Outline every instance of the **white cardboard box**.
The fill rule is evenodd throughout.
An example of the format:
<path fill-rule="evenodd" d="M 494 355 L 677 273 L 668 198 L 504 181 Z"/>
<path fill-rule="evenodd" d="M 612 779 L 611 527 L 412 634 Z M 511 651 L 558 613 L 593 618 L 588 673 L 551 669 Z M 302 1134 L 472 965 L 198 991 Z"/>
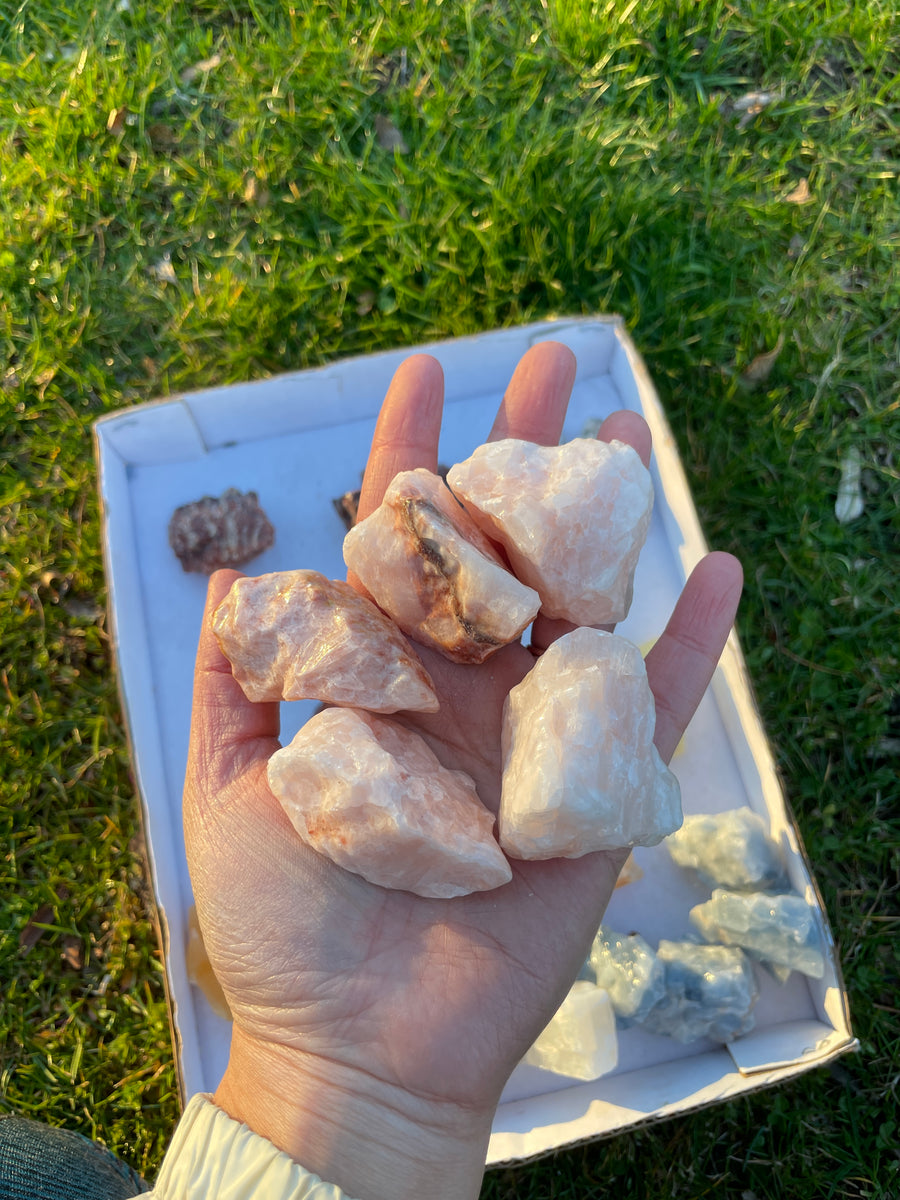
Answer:
<path fill-rule="evenodd" d="M 192 899 L 179 814 L 189 727 L 193 662 L 207 579 L 183 572 L 167 541 L 168 522 L 176 506 L 232 488 L 256 491 L 276 530 L 276 544 L 244 569 L 253 574 L 302 566 L 341 578 L 343 527 L 331 501 L 360 483 L 377 413 L 393 372 L 409 350 L 356 358 L 255 383 L 211 390 L 113 413 L 95 424 L 111 622 L 118 674 L 142 804 L 153 882 L 161 919 L 178 1073 L 184 1096 L 215 1088 L 228 1056 L 229 1028 L 188 980 L 185 964 L 186 922 Z M 580 1083 L 523 1065 L 513 1074 L 497 1112 L 488 1163 L 516 1161 L 698 1107 L 797 1075 L 854 1047 L 846 997 L 821 901 L 784 799 L 735 636 L 731 637 L 711 686 L 671 766 L 681 782 L 685 812 L 709 812 L 747 805 L 764 815 L 788 856 L 792 884 L 820 913 L 828 960 L 824 979 L 815 982 L 795 973 L 781 986 L 761 970 L 756 1030 L 726 1047 L 703 1041 L 686 1046 L 633 1028 L 620 1033 L 618 1068 L 594 1083 Z M 511 373 L 521 355 L 536 342 L 552 339 L 569 345 L 579 368 L 563 437 L 577 436 L 588 423 L 624 406 L 642 413 L 653 431 L 656 507 L 635 581 L 635 603 L 620 631 L 645 648 L 662 630 L 683 582 L 706 548 L 672 435 L 643 363 L 618 318 L 601 317 L 548 322 L 420 347 L 441 360 L 447 386 L 440 461 L 452 465 L 484 441 Z M 686 935 L 688 909 L 709 895 L 682 876 L 662 846 L 635 852 L 644 877 L 615 893 L 605 920 L 622 931 L 639 930 L 651 942 Z M 282 736 L 287 741 L 312 712 L 313 704 L 282 705 Z"/>

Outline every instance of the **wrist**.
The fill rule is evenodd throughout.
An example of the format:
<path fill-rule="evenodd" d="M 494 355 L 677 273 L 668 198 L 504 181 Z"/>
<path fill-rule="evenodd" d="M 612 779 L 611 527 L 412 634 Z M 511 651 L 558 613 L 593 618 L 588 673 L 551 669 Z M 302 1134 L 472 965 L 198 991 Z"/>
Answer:
<path fill-rule="evenodd" d="M 416 1096 L 365 1071 L 319 1059 L 294 1048 L 259 1042 L 235 1027 L 229 1062 L 214 1099 L 216 1105 L 282 1150 L 306 1168 L 358 1200 L 469 1200 L 479 1195 L 493 1113 L 468 1109 L 450 1102 Z"/>

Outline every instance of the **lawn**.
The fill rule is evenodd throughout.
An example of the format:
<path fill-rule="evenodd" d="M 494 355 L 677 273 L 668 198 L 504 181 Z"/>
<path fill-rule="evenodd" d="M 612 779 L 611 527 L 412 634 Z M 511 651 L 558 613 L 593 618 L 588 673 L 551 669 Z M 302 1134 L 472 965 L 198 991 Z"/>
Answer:
<path fill-rule="evenodd" d="M 179 1113 L 161 970 L 126 740 L 111 664 L 90 425 L 101 414 L 186 389 L 252 379 L 345 356 L 559 315 L 620 312 L 645 358 L 672 423 L 709 543 L 743 559 L 747 584 L 738 624 L 760 708 L 839 945 L 860 1051 L 783 1087 L 486 1178 L 483 1196 L 788 1199 L 900 1195 L 897 1112 L 900 784 L 898 460 L 900 456 L 900 21 L 890 0 L 644 0 L 349 4 L 336 0 L 7 0 L 0 8 L 0 681 L 2 764 L 0 771 L 0 1111 L 19 1110 L 100 1138 L 152 1178 Z M 840 478 L 856 461 L 860 479 L 836 511 Z"/>

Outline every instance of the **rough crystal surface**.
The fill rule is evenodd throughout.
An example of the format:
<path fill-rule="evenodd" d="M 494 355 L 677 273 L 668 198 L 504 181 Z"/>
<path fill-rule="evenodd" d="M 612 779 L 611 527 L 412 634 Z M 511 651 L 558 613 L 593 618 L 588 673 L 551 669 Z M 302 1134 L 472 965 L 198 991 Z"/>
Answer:
<path fill-rule="evenodd" d="M 618 1060 L 618 1046 L 614 1013 L 607 993 L 588 981 L 576 981 L 554 1016 L 529 1050 L 524 1059 L 526 1063 L 565 1076 L 587 1081 L 596 1079 L 614 1069 Z"/>
<path fill-rule="evenodd" d="M 765 821 L 749 808 L 743 807 L 714 814 L 687 815 L 681 828 L 666 839 L 666 845 L 675 863 L 682 868 L 695 871 L 708 886 L 744 891 L 787 889 L 788 883 L 784 861 L 778 845 L 770 838 Z"/>
<path fill-rule="evenodd" d="M 349 531 L 344 542 L 344 559 L 379 605 L 405 633 L 420 643 L 438 650 L 457 663 L 479 663 L 500 647 L 516 639 L 537 613 L 541 601 L 536 592 L 522 584 L 502 565 L 499 555 L 438 477 L 423 469 L 399 473 L 388 488 L 380 508 Z"/>
<path fill-rule="evenodd" d="M 725 1043 L 750 1031 L 754 1025 L 753 1007 L 759 993 L 750 959 L 738 948 L 661 940 L 656 952 L 665 969 L 665 995 L 649 1012 L 642 1023 L 645 1029 L 685 1043 L 705 1037 Z"/>
<path fill-rule="evenodd" d="M 642 1021 L 665 994 L 665 968 L 647 942 L 638 933 L 620 934 L 601 924 L 590 951 L 589 962 L 598 986 L 607 991 L 616 1014 L 623 1026 Z"/>
<path fill-rule="evenodd" d="M 756 959 L 769 965 L 798 971 L 816 979 L 824 975 L 824 957 L 820 932 L 814 911 L 799 894 L 738 893 L 716 888 L 710 900 L 691 909 L 690 920 L 707 941 L 740 947 Z"/>
<path fill-rule="evenodd" d="M 499 886 L 511 880 L 511 870 L 493 836 L 494 818 L 478 799 L 473 781 L 463 772 L 446 770 L 420 736 L 389 719 L 349 709 L 328 709 L 312 717 L 289 745 L 273 754 L 268 765 L 268 783 L 303 840 L 340 866 L 380 886 L 405 890 L 430 898 L 450 898 Z"/>
<path fill-rule="evenodd" d="M 634 571 L 649 528 L 653 498 L 650 475 L 632 446 L 580 438 L 552 448 L 510 438 L 479 447 L 468 459 L 450 469 L 448 483 L 489 536 L 503 545 L 516 576 L 539 592 L 544 614 L 580 625 L 596 625 L 623 620 L 631 604 Z"/>
<path fill-rule="evenodd" d="M 170 521 L 168 531 L 169 542 L 185 571 L 209 574 L 220 568 L 241 566 L 270 547 L 274 541 L 274 530 L 253 491 L 243 493 L 230 487 L 219 497 L 207 496 L 176 509 Z"/>
<path fill-rule="evenodd" d="M 654 845 L 681 824 L 680 788 L 675 777 L 662 762 L 653 743 L 656 710 L 639 649 L 623 637 L 583 627 L 560 638 L 539 659 L 523 681 L 510 692 L 505 705 L 502 735 L 503 771 L 499 824 L 501 846 L 514 858 L 578 857 L 591 851 L 639 845 Z"/>
<path fill-rule="evenodd" d="M 376 606 L 343 581 L 329 580 L 316 571 L 299 570 L 238 579 L 213 614 L 212 628 L 245 694 L 253 701 L 316 699 L 329 703 L 387 713 L 403 710 L 437 711 L 439 705 L 430 677 L 404 637 Z"/>

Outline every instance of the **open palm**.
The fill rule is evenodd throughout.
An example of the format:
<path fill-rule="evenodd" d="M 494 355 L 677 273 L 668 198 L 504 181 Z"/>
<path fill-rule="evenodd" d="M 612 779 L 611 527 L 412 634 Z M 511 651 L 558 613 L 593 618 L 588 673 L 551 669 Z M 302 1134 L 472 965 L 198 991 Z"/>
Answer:
<path fill-rule="evenodd" d="M 344 1097 L 349 1114 L 375 1097 L 408 1124 L 464 1132 L 483 1142 L 504 1081 L 566 992 L 586 953 L 622 864 L 619 855 L 593 854 L 577 860 L 512 863 L 513 882 L 493 891 L 442 901 L 381 889 L 334 866 L 301 843 L 266 786 L 265 764 L 278 745 L 278 705 L 247 702 L 209 630 L 205 619 L 198 656 L 190 757 L 185 794 L 185 827 L 193 886 L 210 959 L 231 1006 L 235 1023 L 232 1063 L 221 1094 L 243 1118 L 291 1152 L 307 1145 L 292 1140 L 299 1118 L 260 1113 L 246 1102 L 246 1078 L 302 1110 L 313 1094 Z M 406 714 L 403 722 L 422 733 L 445 766 L 468 772 L 488 808 L 499 804 L 501 712 L 505 696 L 534 664 L 534 651 L 516 642 L 477 666 L 458 666 L 427 650 L 420 651 L 442 701 L 439 714 Z M 728 555 L 710 555 L 695 572 L 646 666 L 657 703 L 657 744 L 664 758 L 670 757 L 708 682 L 732 622 L 741 584 L 740 566 Z M 422 466 L 435 470 L 442 397 L 441 371 L 434 359 L 415 355 L 397 371 L 379 420 L 360 501 L 360 517 L 373 510 L 397 471 Z M 554 444 L 559 438 L 575 366 L 566 348 L 546 342 L 525 355 L 513 377 L 491 434 Z M 639 417 L 624 412 L 609 420 L 599 436 L 630 441 L 646 459 L 650 437 Z M 538 617 L 532 643 L 542 649 L 569 627 Z M 211 581 L 207 616 L 229 588 L 235 573 L 221 572 Z"/>

